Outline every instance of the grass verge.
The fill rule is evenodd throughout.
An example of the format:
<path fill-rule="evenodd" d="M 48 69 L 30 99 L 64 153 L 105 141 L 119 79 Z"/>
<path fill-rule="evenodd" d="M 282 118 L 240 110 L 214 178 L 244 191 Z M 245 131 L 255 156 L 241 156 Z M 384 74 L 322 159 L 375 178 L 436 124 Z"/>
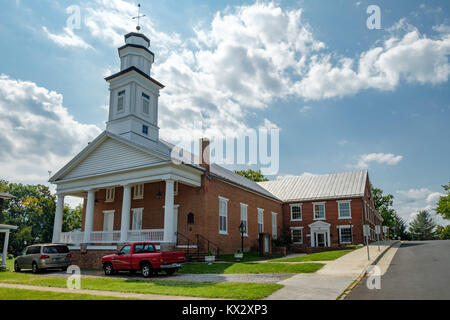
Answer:
<path fill-rule="evenodd" d="M 211 266 L 206 263 L 195 263 L 186 265 L 178 271 L 179 273 L 192 274 L 249 274 L 276 273 L 280 274 L 289 273 L 314 273 L 325 265 L 324 264 L 316 263 L 294 264 L 272 263 L 213 263 Z"/>
<path fill-rule="evenodd" d="M 346 249 L 344 250 L 339 250 L 322 252 L 304 255 L 305 256 L 301 256 L 290 258 L 277 259 L 270 262 L 297 262 L 318 261 L 328 261 L 335 260 L 353 251 L 353 249 Z"/>
<path fill-rule="evenodd" d="M 248 300 L 253 299 L 263 299 L 284 286 L 272 283 L 263 284 L 259 283 L 224 282 L 220 283 L 204 282 L 179 281 L 163 280 L 146 280 L 115 278 L 82 278 L 81 285 L 81 289 L 136 293 L 198 297 L 213 298 L 236 299 Z M 10 272 L 2 272 L 0 275 L 0 282 L 5 283 L 21 284 L 52 287 L 66 287 L 66 277 L 56 277 Z"/>
<path fill-rule="evenodd" d="M 281 255 L 276 254 L 272 254 L 272 256 L 270 257 L 262 257 L 256 252 L 247 252 L 249 253 L 244 253 L 244 255 L 243 259 L 240 259 L 240 262 L 244 262 L 259 261 L 273 259 L 281 258 Z M 236 262 L 237 260 L 234 256 L 234 254 L 223 254 L 218 256 L 218 259 L 222 261 L 229 262 Z"/>
<path fill-rule="evenodd" d="M 0 300 L 124 300 L 121 298 L 111 297 L 94 295 L 86 294 L 66 293 L 52 292 L 32 290 L 21 289 L 11 288 L 0 288 Z"/>

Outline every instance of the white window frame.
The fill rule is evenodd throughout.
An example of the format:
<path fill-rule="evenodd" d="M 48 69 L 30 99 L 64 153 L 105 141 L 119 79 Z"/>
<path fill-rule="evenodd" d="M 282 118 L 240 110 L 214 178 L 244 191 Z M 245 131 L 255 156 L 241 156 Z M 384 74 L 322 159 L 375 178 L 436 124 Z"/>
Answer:
<path fill-rule="evenodd" d="M 291 232 L 291 239 L 293 244 L 303 244 L 303 227 L 292 227 L 290 228 Z M 294 242 L 294 238 L 293 231 L 295 230 L 300 230 L 301 232 L 301 238 L 300 236 L 301 241 L 299 242 Z"/>
<path fill-rule="evenodd" d="M 278 213 L 274 212 L 270 213 L 272 214 L 272 236 L 275 240 L 278 236 L 278 231 L 277 233 L 278 224 L 277 219 Z"/>
<path fill-rule="evenodd" d="M 313 220 L 326 220 L 326 202 L 313 202 Z M 322 218 L 316 218 L 316 205 L 323 205 L 324 211 L 324 217 Z"/>
<path fill-rule="evenodd" d="M 338 219 L 350 219 L 352 218 L 351 207 L 351 200 L 339 200 L 338 202 L 337 200 L 338 208 Z M 341 211 L 340 204 L 343 203 L 348 203 L 349 209 L 349 216 L 341 216 Z"/>
<path fill-rule="evenodd" d="M 291 221 L 302 221 L 303 214 L 302 209 L 302 203 L 298 203 L 294 204 L 290 204 L 290 215 Z M 292 212 L 293 207 L 299 207 L 300 209 L 300 218 L 294 219 L 293 216 L 293 210 Z"/>
<path fill-rule="evenodd" d="M 115 210 L 104 210 L 103 213 L 103 226 L 102 231 L 110 232 L 114 231 L 114 220 Z M 106 215 L 112 215 L 112 230 L 105 230 L 105 219 Z"/>
<path fill-rule="evenodd" d="M 125 104 L 126 90 L 120 90 L 117 94 L 117 105 L 116 107 L 117 113 L 121 113 L 125 111 Z M 119 102 L 122 98 L 122 107 L 123 108 L 119 109 Z"/>
<path fill-rule="evenodd" d="M 218 226 L 219 230 L 219 234 L 226 235 L 228 235 L 228 205 L 229 199 L 220 196 L 218 197 L 219 201 L 219 221 Z M 221 230 L 220 227 L 220 219 L 221 217 L 225 217 L 225 230 Z M 220 207 L 221 209 L 221 203 L 225 203 L 225 212 L 221 212 Z"/>
<path fill-rule="evenodd" d="M 105 195 L 105 202 L 114 202 L 115 194 L 115 187 L 111 187 L 113 188 L 106 188 Z"/>
<path fill-rule="evenodd" d="M 263 233 L 264 233 L 264 209 L 260 208 L 257 208 L 258 216 L 258 234 Z M 261 232 L 260 229 L 260 224 L 261 226 Z"/>
<path fill-rule="evenodd" d="M 342 244 L 352 244 L 353 240 L 353 233 L 352 226 L 350 225 L 340 225 L 339 227 L 338 225 L 338 229 L 339 243 Z M 343 242 L 342 239 L 341 233 L 341 229 L 347 229 L 347 228 L 351 229 L 351 241 L 349 242 Z"/>
<path fill-rule="evenodd" d="M 246 231 L 245 232 L 243 235 L 244 237 L 248 237 L 248 205 L 243 203 L 240 203 L 240 210 L 241 222 L 245 222 Z M 246 210 L 243 210 L 244 209 Z"/>
<path fill-rule="evenodd" d="M 140 183 L 142 184 L 138 184 L 134 185 L 133 190 L 133 198 L 134 200 L 143 199 L 144 197 L 144 183 Z"/>
<path fill-rule="evenodd" d="M 132 221 L 131 230 L 142 230 L 143 224 L 143 212 L 144 208 L 133 208 L 132 210 L 131 208 L 132 214 Z M 140 218 L 141 222 L 140 229 L 138 229 L 134 228 L 135 222 L 135 214 L 140 214 Z"/>

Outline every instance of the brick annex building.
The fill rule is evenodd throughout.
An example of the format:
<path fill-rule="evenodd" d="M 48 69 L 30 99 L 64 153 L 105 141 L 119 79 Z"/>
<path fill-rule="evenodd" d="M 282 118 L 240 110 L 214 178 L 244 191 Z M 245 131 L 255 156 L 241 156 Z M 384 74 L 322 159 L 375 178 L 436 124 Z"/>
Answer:
<path fill-rule="evenodd" d="M 172 161 L 171 154 L 173 146 L 159 138 L 158 115 L 158 102 L 159 92 L 164 86 L 149 75 L 155 55 L 149 50 L 150 40 L 142 33 L 130 33 L 125 36 L 125 44 L 118 49 L 121 65 L 121 71 L 106 78 L 110 92 L 109 117 L 105 131 L 101 134 L 49 180 L 57 186 L 57 206 L 54 224 L 53 243 L 69 243 L 80 267 L 98 265 L 101 256 L 116 250 L 120 243 L 139 241 L 151 241 L 159 244 L 162 250 L 176 246 L 194 248 L 202 246 L 205 251 L 208 243 L 211 251 L 219 249 L 221 253 L 232 253 L 241 246 L 241 237 L 239 229 L 241 222 L 246 226 L 245 250 L 258 248 L 260 234 L 265 233 L 276 239 L 284 232 L 290 232 L 295 247 L 301 251 L 309 247 L 334 247 L 345 244 L 363 243 L 363 223 L 371 226 L 371 240 L 375 240 L 375 225 L 382 223 L 381 217 L 374 209 L 367 170 L 328 175 L 295 177 L 261 183 L 256 183 L 215 164 L 209 164 L 209 140 L 203 138 L 199 144 L 202 160 L 199 165 L 192 163 L 177 164 Z M 64 201 L 65 196 L 84 197 L 84 211 L 81 232 L 61 232 Z"/>

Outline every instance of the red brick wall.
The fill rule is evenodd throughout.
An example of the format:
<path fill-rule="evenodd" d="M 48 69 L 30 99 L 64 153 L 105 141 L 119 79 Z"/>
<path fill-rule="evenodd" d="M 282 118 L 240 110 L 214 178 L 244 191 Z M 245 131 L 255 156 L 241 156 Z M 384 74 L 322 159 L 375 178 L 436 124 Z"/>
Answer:
<path fill-rule="evenodd" d="M 205 207 L 205 213 L 203 216 L 203 227 L 202 234 L 218 244 L 223 251 L 231 253 L 237 249 L 241 248 L 241 236 L 239 231 L 240 219 L 240 203 L 247 204 L 248 230 L 248 237 L 244 238 L 244 248 L 247 249 L 258 246 L 258 215 L 257 208 L 264 209 L 264 232 L 272 234 L 272 212 L 278 213 L 277 218 L 277 233 L 279 236 L 282 229 L 282 204 L 276 201 L 261 196 L 229 184 L 220 180 L 213 178 L 209 180 L 205 177 L 202 182 Z M 223 235 L 219 234 L 219 196 L 229 199 L 228 204 L 228 235 Z"/>
<path fill-rule="evenodd" d="M 102 268 L 101 260 L 103 256 L 114 253 L 117 250 L 89 250 L 85 253 L 83 253 L 79 250 L 71 250 L 70 252 L 72 255 L 72 264 L 78 266 L 82 269 L 98 269 Z"/>
<path fill-rule="evenodd" d="M 320 220 L 331 224 L 330 229 L 330 238 L 331 246 L 335 247 L 339 246 L 339 235 L 337 226 L 342 225 L 350 225 L 351 222 L 353 226 L 353 242 L 356 244 L 363 243 L 362 230 L 361 203 L 361 198 L 345 198 L 341 199 L 323 200 L 318 200 L 302 202 L 293 202 L 302 204 L 302 221 L 291 221 L 290 210 L 290 204 L 283 204 L 283 217 L 288 227 L 303 227 L 303 245 L 294 245 L 294 247 L 298 247 L 303 249 L 311 245 L 311 239 L 309 235 L 311 231 L 309 225 L 319 220 L 314 219 L 313 202 L 325 202 L 325 220 Z M 337 200 L 351 200 L 350 204 L 351 210 L 351 219 L 339 219 L 338 210 L 338 204 Z"/>
<path fill-rule="evenodd" d="M 246 249 L 257 245 L 258 241 L 257 208 L 264 208 L 264 232 L 272 233 L 271 211 L 278 213 L 277 221 L 278 233 L 280 235 L 282 224 L 282 208 L 280 203 L 263 197 L 226 183 L 214 178 L 210 180 L 203 175 L 202 180 L 202 187 L 192 187 L 179 183 L 178 196 L 175 196 L 174 203 L 179 205 L 178 214 L 178 231 L 195 242 L 195 234 L 200 234 L 219 246 L 222 252 L 232 253 L 241 246 L 241 239 L 239 231 L 240 217 L 240 202 L 248 204 L 248 220 L 249 236 L 243 241 Z M 147 183 L 144 187 L 144 200 L 132 200 L 131 208 L 144 208 L 143 215 L 143 229 L 162 229 L 164 225 L 164 202 L 165 183 Z M 123 193 L 123 187 L 116 187 L 114 202 L 110 203 L 105 202 L 106 194 L 105 188 L 96 192 L 96 203 L 94 209 L 94 218 L 93 231 L 99 231 L 103 230 L 103 210 L 115 210 L 114 219 L 114 230 L 120 230 Z M 228 208 L 228 235 L 219 235 L 219 195 L 229 199 Z M 194 213 L 194 224 L 187 225 L 187 217 L 190 212 Z M 157 199 L 156 195 L 159 190 L 162 194 L 161 199 Z M 132 219 L 130 212 L 130 224 Z"/>

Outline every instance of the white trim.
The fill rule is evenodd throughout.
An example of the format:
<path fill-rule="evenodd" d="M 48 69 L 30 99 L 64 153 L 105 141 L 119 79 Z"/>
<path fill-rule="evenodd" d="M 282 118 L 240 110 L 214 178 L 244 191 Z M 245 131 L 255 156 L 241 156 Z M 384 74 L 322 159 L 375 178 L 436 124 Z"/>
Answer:
<path fill-rule="evenodd" d="M 131 227 L 130 231 L 141 231 L 143 228 L 143 212 L 144 208 L 142 207 L 140 208 L 132 208 L 131 211 L 132 214 Z M 135 213 L 138 214 L 140 214 L 141 224 L 140 229 L 137 229 L 133 228 L 133 226 L 135 223 Z"/>
<path fill-rule="evenodd" d="M 303 231 L 304 227 L 292 227 L 290 228 L 291 232 L 291 238 L 293 242 L 293 244 L 303 244 L 303 236 L 304 238 Z M 301 242 L 294 242 L 293 239 L 293 233 L 292 231 L 294 230 L 300 230 L 301 232 Z"/>
<path fill-rule="evenodd" d="M 258 221 L 257 219 L 258 227 L 258 234 L 260 233 L 264 233 L 264 209 L 260 208 L 257 208 L 258 216 L 257 215 Z M 260 231 L 259 225 L 261 224 L 262 228 L 261 226 L 262 231 Z"/>
<path fill-rule="evenodd" d="M 133 200 L 140 200 L 144 198 L 144 189 L 145 183 L 140 183 L 133 186 Z"/>
<path fill-rule="evenodd" d="M 228 199 L 220 196 L 218 196 L 219 204 L 218 212 L 219 218 L 218 224 L 219 230 L 219 234 L 224 235 L 228 235 Z M 221 230 L 220 227 L 220 221 L 221 217 L 225 217 L 225 230 Z M 220 208 L 221 206 L 221 202 L 224 203 L 225 203 L 225 210 L 224 214 L 221 214 Z"/>
<path fill-rule="evenodd" d="M 275 240 L 278 236 L 278 213 L 274 212 L 271 212 L 272 226 L 272 236 Z M 274 226 L 275 226 L 275 230 L 274 231 Z M 275 216 L 275 220 L 274 222 L 274 218 Z M 275 221 L 275 225 L 274 224 Z"/>
<path fill-rule="evenodd" d="M 114 202 L 115 198 L 115 187 L 105 188 L 105 202 L 107 203 Z"/>
<path fill-rule="evenodd" d="M 326 220 L 326 202 L 314 202 L 312 203 L 313 205 L 313 220 L 318 221 L 322 220 Z M 322 218 L 316 218 L 316 213 L 315 206 L 317 205 L 323 205 L 324 209 L 324 217 Z"/>
<path fill-rule="evenodd" d="M 87 246 L 87 250 L 117 250 L 117 246 Z M 81 249 L 80 246 L 68 246 L 69 250 L 79 250 Z"/>
<path fill-rule="evenodd" d="M 352 218 L 351 207 L 351 200 L 338 200 L 337 202 L 336 200 L 338 207 L 338 219 L 350 219 Z M 351 215 L 347 216 L 341 217 L 341 213 L 340 206 L 341 203 L 348 203 L 349 207 L 349 214 Z"/>
<path fill-rule="evenodd" d="M 338 226 L 337 227 L 338 230 L 339 244 L 352 244 L 353 242 L 353 226 L 351 225 L 340 225 Z M 341 229 L 347 229 L 350 228 L 351 230 L 351 241 L 349 242 L 345 241 L 342 241 L 341 236 Z"/>
<path fill-rule="evenodd" d="M 302 221 L 303 215 L 302 203 L 293 203 L 295 204 L 290 204 L 290 221 Z M 300 212 L 301 218 L 299 219 L 293 219 L 292 212 L 292 208 L 294 207 L 300 207 Z"/>
<path fill-rule="evenodd" d="M 245 237 L 248 237 L 248 205 L 243 203 L 240 203 L 240 222 L 245 221 L 246 228 L 246 232 L 242 235 Z M 243 219 L 243 214 L 242 209 L 245 208 L 245 219 Z"/>

